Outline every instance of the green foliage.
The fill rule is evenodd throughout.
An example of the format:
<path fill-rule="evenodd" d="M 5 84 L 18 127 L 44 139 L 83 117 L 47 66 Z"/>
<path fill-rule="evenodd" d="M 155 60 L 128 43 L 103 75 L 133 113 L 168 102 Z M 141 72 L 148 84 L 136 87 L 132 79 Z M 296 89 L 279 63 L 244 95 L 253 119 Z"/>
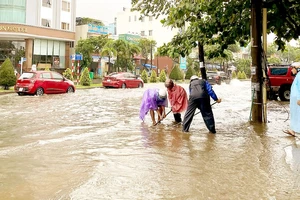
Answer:
<path fill-rule="evenodd" d="M 159 81 L 161 82 L 165 82 L 166 80 L 166 75 L 165 70 L 161 70 L 161 71 L 159 75 Z"/>
<path fill-rule="evenodd" d="M 148 75 L 146 70 L 144 69 L 141 74 L 141 79 L 142 79 L 144 83 L 148 83 Z"/>
<path fill-rule="evenodd" d="M 83 58 L 82 62 L 81 60 L 80 63 L 80 64 L 82 68 L 89 67 L 92 62 L 92 58 L 91 54 L 93 53 L 100 54 L 101 51 L 105 45 L 107 43 L 108 39 L 106 35 L 101 35 L 97 37 L 92 37 L 82 40 L 84 39 L 79 40 L 75 48 L 76 54 L 82 54 Z M 93 71 L 96 71 L 96 68 L 94 68 Z"/>
<path fill-rule="evenodd" d="M 2 64 L 0 68 L 0 84 L 5 90 L 9 90 L 9 87 L 13 86 L 17 83 L 16 82 L 17 79 L 15 75 L 13 66 L 9 58 L 7 58 Z"/>
<path fill-rule="evenodd" d="M 186 80 L 189 80 L 191 77 L 192 76 L 196 74 L 193 68 L 191 67 L 189 67 L 186 72 L 185 77 Z"/>
<path fill-rule="evenodd" d="M 232 74 L 232 79 L 236 79 L 237 77 L 236 71 L 233 71 Z"/>
<path fill-rule="evenodd" d="M 275 57 L 271 57 L 266 60 L 268 60 L 268 64 L 281 64 L 281 62 L 280 58 Z"/>
<path fill-rule="evenodd" d="M 63 76 L 68 79 L 72 81 L 74 80 L 72 72 L 73 71 L 69 68 L 68 68 L 63 72 Z"/>
<path fill-rule="evenodd" d="M 91 84 L 91 80 L 89 74 L 89 69 L 87 68 L 85 68 L 82 73 L 80 79 L 80 85 L 86 86 L 90 86 Z"/>
<path fill-rule="evenodd" d="M 236 65 L 237 71 L 242 71 L 246 73 L 247 77 L 250 77 L 251 75 L 251 68 L 250 70 L 251 60 L 249 59 L 237 59 L 235 63 L 234 62 L 235 67 Z"/>
<path fill-rule="evenodd" d="M 154 83 L 157 82 L 157 74 L 155 70 L 152 70 L 151 72 L 150 79 L 150 83 Z"/>
<path fill-rule="evenodd" d="M 76 17 L 76 25 L 82 25 L 91 24 L 100 26 L 104 26 L 104 23 L 100 20 L 90 18 L 84 17 L 80 18 L 82 17 L 78 17 L 77 19 Z"/>
<path fill-rule="evenodd" d="M 239 71 L 237 75 L 237 78 L 240 79 L 246 79 L 247 77 L 244 71 Z"/>
<path fill-rule="evenodd" d="M 156 41 L 148 39 L 149 38 L 141 38 L 140 40 L 139 38 L 138 45 L 140 49 L 140 52 L 142 57 L 145 58 L 145 63 L 148 63 L 149 58 L 151 57 L 151 53 L 155 52 L 154 51 L 154 49 L 157 43 Z"/>
<path fill-rule="evenodd" d="M 180 65 L 175 65 L 172 69 L 170 73 L 169 78 L 175 80 L 182 80 L 183 78 L 183 74 L 179 66 Z"/>

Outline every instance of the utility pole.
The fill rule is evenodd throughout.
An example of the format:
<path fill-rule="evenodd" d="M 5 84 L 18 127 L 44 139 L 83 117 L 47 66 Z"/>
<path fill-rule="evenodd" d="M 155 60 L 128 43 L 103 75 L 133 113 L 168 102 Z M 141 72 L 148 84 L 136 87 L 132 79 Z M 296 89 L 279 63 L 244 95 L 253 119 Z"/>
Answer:
<path fill-rule="evenodd" d="M 262 64 L 261 60 L 262 54 L 261 34 L 262 25 L 261 21 L 262 17 L 262 1 L 260 0 L 251 0 L 251 54 L 252 58 L 251 75 L 252 75 L 251 80 L 252 100 L 251 113 L 252 121 L 255 122 L 263 122 L 263 118 L 262 113 L 263 109 L 262 90 L 262 85 L 263 81 L 262 76 Z"/>

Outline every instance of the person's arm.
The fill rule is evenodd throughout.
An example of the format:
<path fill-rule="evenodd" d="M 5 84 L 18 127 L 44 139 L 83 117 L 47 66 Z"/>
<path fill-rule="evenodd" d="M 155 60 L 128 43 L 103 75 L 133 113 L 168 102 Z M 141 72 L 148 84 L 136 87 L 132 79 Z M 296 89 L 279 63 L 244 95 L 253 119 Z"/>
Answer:
<path fill-rule="evenodd" d="M 205 88 L 210 97 L 216 101 L 218 103 L 222 102 L 221 101 L 221 99 L 219 99 L 212 88 L 212 86 L 207 82 L 209 81 L 205 81 Z"/>

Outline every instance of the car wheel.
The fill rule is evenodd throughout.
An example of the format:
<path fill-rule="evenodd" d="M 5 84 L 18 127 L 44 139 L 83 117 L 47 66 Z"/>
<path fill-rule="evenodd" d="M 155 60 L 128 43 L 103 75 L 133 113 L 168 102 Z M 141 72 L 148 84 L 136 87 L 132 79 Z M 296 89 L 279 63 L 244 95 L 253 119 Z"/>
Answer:
<path fill-rule="evenodd" d="M 289 101 L 290 99 L 290 88 L 288 87 L 283 87 L 283 88 L 279 90 L 279 97 L 281 101 Z"/>
<path fill-rule="evenodd" d="M 121 87 L 124 89 L 126 88 L 126 84 L 124 82 Z"/>
<path fill-rule="evenodd" d="M 138 88 L 143 88 L 143 84 L 141 83 L 140 82 Z"/>
<path fill-rule="evenodd" d="M 69 86 L 67 90 L 67 93 L 74 93 L 74 91 L 73 87 Z"/>
<path fill-rule="evenodd" d="M 37 87 L 36 94 L 37 96 L 41 96 L 45 93 L 44 92 L 43 88 L 39 87 L 38 89 Z"/>

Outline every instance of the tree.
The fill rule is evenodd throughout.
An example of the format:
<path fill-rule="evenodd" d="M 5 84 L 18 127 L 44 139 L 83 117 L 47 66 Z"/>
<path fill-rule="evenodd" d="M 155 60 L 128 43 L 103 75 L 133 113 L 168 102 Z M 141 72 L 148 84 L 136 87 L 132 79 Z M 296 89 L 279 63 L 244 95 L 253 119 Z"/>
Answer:
<path fill-rule="evenodd" d="M 15 75 L 13 66 L 9 58 L 7 58 L 2 64 L 0 68 L 0 85 L 3 86 L 4 90 L 8 90 L 9 88 L 10 87 L 15 85 L 17 80 L 16 75 Z"/>
<path fill-rule="evenodd" d="M 108 69 L 108 73 L 111 73 L 112 71 L 111 67 L 109 66 L 111 66 L 111 62 L 110 62 L 112 57 L 117 55 L 117 52 L 115 48 L 114 47 L 114 41 L 113 39 L 109 39 L 107 43 L 104 46 L 101 52 L 101 56 L 108 56 L 108 66 L 109 64 Z"/>
<path fill-rule="evenodd" d="M 100 20 L 90 18 L 84 17 L 77 17 L 76 20 L 76 25 L 82 25 L 91 24 L 100 26 L 104 26 L 104 23 Z"/>
<path fill-rule="evenodd" d="M 150 83 L 156 83 L 157 81 L 157 75 L 155 70 L 152 70 L 151 72 L 150 79 Z"/>
<path fill-rule="evenodd" d="M 82 40 L 84 39 L 79 40 L 75 48 L 76 53 L 78 54 L 82 54 L 83 55 L 83 59 L 81 62 L 80 60 L 81 68 L 82 69 L 86 67 L 90 67 L 90 65 L 92 62 L 92 58 L 91 54 L 94 53 L 100 55 L 101 50 L 102 50 L 106 43 L 107 43 L 108 39 L 106 35 L 101 35 L 97 37 L 93 37 L 86 39 Z M 93 67 L 92 71 L 96 71 L 95 67 L 94 69 Z"/>
<path fill-rule="evenodd" d="M 63 72 L 63 76 L 68 79 L 72 81 L 74 80 L 72 73 L 72 70 L 69 68 L 68 68 Z"/>
<path fill-rule="evenodd" d="M 80 84 L 84 86 L 90 86 L 91 82 L 90 76 L 89 75 L 89 71 L 87 67 L 83 69 L 83 71 L 80 78 Z"/>
<path fill-rule="evenodd" d="M 179 67 L 180 66 L 176 64 L 172 69 L 170 73 L 169 78 L 175 80 L 182 80 L 183 78 L 183 74 Z"/>
<path fill-rule="evenodd" d="M 217 0 L 211 1 L 196 0 L 192 1 L 186 0 L 166 0 L 156 1 L 146 0 L 142 1 L 136 0 L 132 0 L 133 10 L 138 10 L 144 15 L 153 15 L 157 17 L 161 15 L 166 15 L 166 18 L 161 22 L 165 25 L 174 28 L 180 28 L 182 31 L 174 37 L 170 43 L 166 44 L 159 48 L 160 53 L 175 58 L 180 54 L 182 56 L 190 54 L 191 49 L 197 46 L 199 53 L 199 61 L 204 63 L 204 45 L 209 44 L 218 44 L 218 49 L 207 56 L 208 58 L 224 56 L 224 49 L 228 48 L 230 44 L 234 44 L 238 42 L 240 46 L 245 46 L 250 40 L 250 12 L 251 4 L 250 0 L 242 1 Z M 275 42 L 280 50 L 285 48 L 285 41 L 289 41 L 292 39 L 297 39 L 300 34 L 300 7 L 297 0 L 284 0 L 280 1 L 268 0 L 263 3 L 268 11 L 267 22 L 268 33 L 274 33 L 279 37 L 276 37 Z M 205 73 L 205 68 L 200 72 Z M 206 74 L 201 76 L 206 78 Z"/>
<path fill-rule="evenodd" d="M 145 69 L 144 69 L 141 74 L 141 79 L 142 79 L 144 83 L 148 83 L 148 75 Z"/>
<path fill-rule="evenodd" d="M 188 80 L 192 77 L 191 76 L 195 75 L 195 72 L 193 68 L 191 67 L 189 67 L 186 72 L 185 79 Z"/>
<path fill-rule="evenodd" d="M 139 39 L 138 45 L 140 48 L 140 50 L 141 56 L 145 58 L 145 63 L 142 64 L 148 63 L 149 57 L 151 60 L 151 54 L 153 54 L 154 50 L 155 47 L 157 43 L 156 41 L 145 38 L 140 38 L 142 39 Z"/>
<path fill-rule="evenodd" d="M 161 82 L 165 82 L 166 80 L 166 75 L 165 70 L 162 70 L 159 75 L 159 81 Z"/>

